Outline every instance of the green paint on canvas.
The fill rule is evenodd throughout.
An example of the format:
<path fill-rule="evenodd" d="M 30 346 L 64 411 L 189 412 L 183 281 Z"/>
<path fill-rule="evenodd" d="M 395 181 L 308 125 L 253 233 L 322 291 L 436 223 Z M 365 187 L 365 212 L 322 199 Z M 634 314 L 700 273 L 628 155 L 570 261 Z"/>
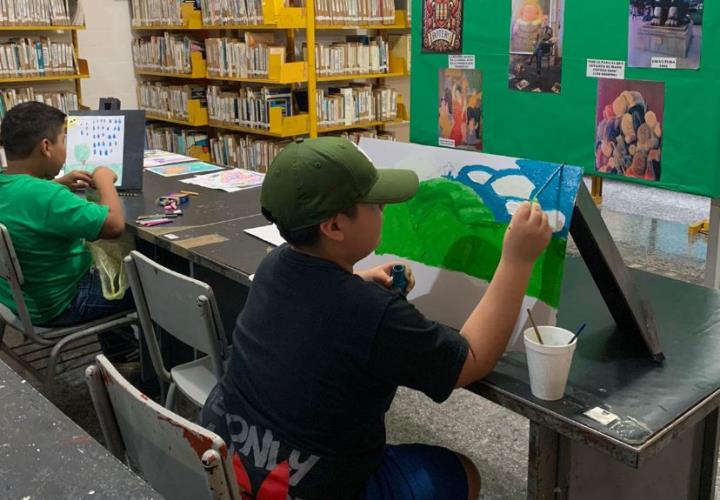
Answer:
<path fill-rule="evenodd" d="M 440 178 L 421 182 L 418 192 L 414 198 L 405 203 L 385 206 L 382 241 L 376 252 L 380 254 L 393 254 L 432 266 L 461 272 L 490 282 L 500 260 L 503 239 L 508 224 L 495 222 L 491 212 L 468 186 L 446 179 Z M 559 238 L 553 238 L 547 250 L 538 260 L 534 268 L 526 295 L 537 298 L 553 307 L 558 307 L 567 240 Z"/>

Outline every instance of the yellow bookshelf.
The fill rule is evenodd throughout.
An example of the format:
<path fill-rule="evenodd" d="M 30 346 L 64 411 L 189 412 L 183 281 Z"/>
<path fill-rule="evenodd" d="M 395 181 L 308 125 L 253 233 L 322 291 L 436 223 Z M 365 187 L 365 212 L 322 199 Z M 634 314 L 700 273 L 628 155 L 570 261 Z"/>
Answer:
<path fill-rule="evenodd" d="M 273 54 L 269 56 L 268 69 L 268 79 L 254 78 L 242 78 L 215 76 L 208 71 L 207 78 L 212 80 L 253 83 L 270 84 L 280 84 L 282 85 L 307 82 L 308 78 L 307 63 L 303 61 L 295 62 L 283 62 L 283 57 L 277 54 Z"/>
<path fill-rule="evenodd" d="M 408 77 L 409 75 L 406 64 L 404 59 L 390 56 L 389 72 L 383 73 L 351 74 L 320 76 L 317 77 L 317 82 L 323 82 L 346 81 L 360 79 L 367 79 L 382 78 L 386 79 Z"/>
<path fill-rule="evenodd" d="M 300 29 L 305 29 L 307 24 L 307 9 L 296 7 L 284 7 L 284 0 L 263 0 L 263 24 L 234 24 L 212 25 L 204 25 L 204 29 L 225 29 L 248 30 L 273 29 L 293 30 Z"/>
<path fill-rule="evenodd" d="M 0 25 L 0 31 L 71 31 L 84 30 L 86 26 L 82 25 Z"/>
<path fill-rule="evenodd" d="M 206 62 L 201 53 L 193 52 L 191 55 L 191 73 L 177 73 L 156 71 L 142 70 L 135 69 L 136 75 L 149 76 L 169 77 L 173 78 L 194 79 L 206 79 L 207 74 Z"/>
<path fill-rule="evenodd" d="M 154 114 L 146 110 L 146 119 L 154 120 L 193 127 L 202 127 L 207 126 L 209 122 L 208 111 L 206 107 L 203 107 L 200 101 L 195 99 L 188 100 L 188 120 L 180 120 L 169 117 Z"/>
<path fill-rule="evenodd" d="M 253 128 L 234 125 L 210 119 L 209 123 L 211 127 L 271 137 L 282 138 L 286 138 L 304 135 L 308 135 L 309 123 L 309 114 L 300 114 L 292 116 L 283 116 L 281 108 L 271 108 L 269 116 L 270 125 L 268 129 Z"/>
<path fill-rule="evenodd" d="M 132 23 L 130 27 L 134 30 L 201 30 L 206 29 L 203 25 L 201 11 L 195 10 L 193 4 L 184 4 L 181 5 L 181 12 L 182 24 L 177 25 L 173 24 L 149 24 L 145 25 L 141 23 Z"/>
<path fill-rule="evenodd" d="M 380 121 L 364 121 L 358 122 L 348 125 L 342 125 L 322 127 L 317 128 L 318 133 L 329 133 L 357 129 L 363 129 L 388 126 L 394 126 L 403 125 L 409 123 L 409 118 L 406 107 L 402 101 L 402 97 L 398 94 L 397 109 L 397 118 L 392 120 Z"/>
<path fill-rule="evenodd" d="M 318 30 L 355 30 L 359 29 L 366 30 L 406 30 L 410 28 L 407 18 L 407 12 L 404 10 L 396 10 L 394 23 L 390 24 L 316 24 L 315 29 Z"/>

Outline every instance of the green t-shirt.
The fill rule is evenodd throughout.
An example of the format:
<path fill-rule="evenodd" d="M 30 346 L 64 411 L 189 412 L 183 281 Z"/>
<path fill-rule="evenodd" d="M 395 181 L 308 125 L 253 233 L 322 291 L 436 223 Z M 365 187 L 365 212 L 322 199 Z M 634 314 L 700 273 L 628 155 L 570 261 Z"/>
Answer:
<path fill-rule="evenodd" d="M 89 202 L 75 195 L 66 187 L 58 183 L 29 176 L 0 174 L 0 222 L 6 226 L 9 232 L 24 276 L 23 292 L 33 325 L 47 323 L 61 314 L 77 293 L 77 285 L 92 265 L 91 256 L 83 241 L 97 239 L 108 213 L 108 207 Z M 0 302 L 17 312 L 8 283 L 0 279 Z"/>

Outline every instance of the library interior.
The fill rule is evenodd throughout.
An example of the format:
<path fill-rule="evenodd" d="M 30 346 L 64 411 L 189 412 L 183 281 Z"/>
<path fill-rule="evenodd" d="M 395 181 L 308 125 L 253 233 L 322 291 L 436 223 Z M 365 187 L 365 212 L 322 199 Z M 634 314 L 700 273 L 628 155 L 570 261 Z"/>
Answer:
<path fill-rule="evenodd" d="M 720 10 L 704 13 L 704 0 L 614 0 L 598 3 L 561 0 L 0 0 L 0 499 L 489 500 L 720 499 L 720 174 L 720 122 L 709 112 L 720 107 Z"/>

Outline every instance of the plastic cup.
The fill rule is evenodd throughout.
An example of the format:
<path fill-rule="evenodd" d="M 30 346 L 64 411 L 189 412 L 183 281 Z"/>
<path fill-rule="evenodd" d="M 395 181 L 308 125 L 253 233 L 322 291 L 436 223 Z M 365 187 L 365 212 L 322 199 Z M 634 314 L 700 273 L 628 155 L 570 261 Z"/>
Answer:
<path fill-rule="evenodd" d="M 524 331 L 524 342 L 526 351 L 531 389 L 532 394 L 539 399 L 551 401 L 561 399 L 564 395 L 565 389 L 574 352 L 577 344 L 577 340 L 568 345 L 574 334 L 567 330 L 561 328 L 549 326 L 538 326 L 544 344 L 540 344 L 534 329 L 530 328 Z"/>

